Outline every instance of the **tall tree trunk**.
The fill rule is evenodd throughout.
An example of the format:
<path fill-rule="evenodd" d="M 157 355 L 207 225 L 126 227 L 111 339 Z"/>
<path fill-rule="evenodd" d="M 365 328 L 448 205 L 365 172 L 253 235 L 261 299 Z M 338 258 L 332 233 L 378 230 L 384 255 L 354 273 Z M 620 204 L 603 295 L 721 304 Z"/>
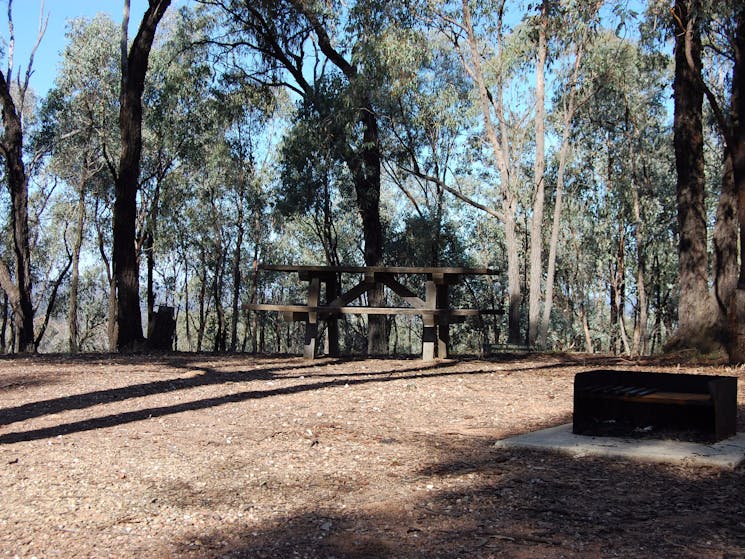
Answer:
<path fill-rule="evenodd" d="M 216 198 L 217 194 L 213 189 L 210 189 L 210 200 L 212 216 L 213 233 L 215 262 L 213 271 L 212 294 L 214 300 L 217 319 L 217 327 L 213 344 L 213 352 L 224 352 L 226 348 L 225 339 L 226 335 L 225 314 L 223 304 L 223 277 L 227 252 L 227 248 L 224 247 L 222 225 L 220 215 L 217 206 Z"/>
<path fill-rule="evenodd" d="M 32 300 L 31 259 L 29 237 L 28 214 L 28 179 L 23 159 L 23 134 L 21 116 L 18 112 L 10 90 L 11 83 L 6 82 L 6 75 L 0 72 L 0 101 L 2 107 L 3 134 L 0 143 L 6 166 L 6 179 L 9 187 L 11 208 L 10 217 L 13 239 L 14 267 L 15 281 L 12 280 L 6 262 L 0 263 L 4 269 L 0 275 L 0 285 L 9 296 L 13 313 L 13 320 L 16 336 L 16 350 L 21 353 L 33 353 L 36 349 L 34 345 L 34 310 Z"/>
<path fill-rule="evenodd" d="M 636 224 L 635 233 L 635 237 L 637 249 L 637 317 L 638 317 L 634 335 L 634 352 L 640 355 L 646 354 L 648 346 L 648 332 L 647 328 L 648 316 L 648 309 L 645 274 L 646 274 L 646 258 L 644 240 L 643 221 L 641 213 L 641 206 L 639 198 L 638 185 L 634 184 L 632 188 L 634 211 Z"/>
<path fill-rule="evenodd" d="M 222 269 L 223 265 L 220 263 L 214 272 L 212 288 L 213 295 L 217 320 L 217 326 L 213 343 L 213 352 L 224 352 L 226 348 L 226 342 L 225 312 L 222 302 Z M 220 256 L 220 260 L 224 259 Z"/>
<path fill-rule="evenodd" d="M 617 313 L 617 324 L 611 327 L 617 326 L 623 350 L 626 355 L 631 355 L 631 350 L 625 324 L 626 285 L 625 278 L 625 267 L 626 263 L 625 256 L 625 233 L 623 224 L 619 221 L 618 228 L 618 240 L 616 260 L 615 285 L 615 294 L 616 298 L 615 305 Z"/>
<path fill-rule="evenodd" d="M 571 88 L 566 105 L 563 109 L 562 124 L 563 129 L 561 146 L 559 152 L 553 215 L 547 267 L 543 313 L 539 327 L 538 340 L 538 346 L 542 348 L 546 347 L 552 308 L 557 255 L 559 246 L 559 234 L 560 230 L 566 165 L 569 154 L 571 130 L 571 125 L 578 107 L 579 84 L 586 44 L 589 40 L 589 28 L 582 35 L 577 43 L 577 49 L 574 62 L 571 80 Z M 597 0 L 593 7 L 593 14 L 597 14 L 603 0 Z"/>
<path fill-rule="evenodd" d="M 0 151 L 5 158 L 6 172 L 6 180 L 9 188 L 11 212 L 10 219 L 13 237 L 13 245 L 15 282 L 11 277 L 8 263 L 0 258 L 0 286 L 7 295 L 13 312 L 12 323 L 16 351 L 23 353 L 33 353 L 37 350 L 34 334 L 34 312 L 32 292 L 31 263 L 28 216 L 28 187 L 29 181 L 23 159 L 23 115 L 35 54 L 45 33 L 48 18 L 40 17 L 38 35 L 30 53 L 24 78 L 15 77 L 16 90 L 13 95 L 10 90 L 14 83 L 13 68 L 13 56 L 15 48 L 14 27 L 12 17 L 12 0 L 8 0 L 8 58 L 7 73 L 0 72 L 0 104 L 2 108 L 3 133 L 0 139 Z"/>
<path fill-rule="evenodd" d="M 148 214 L 145 237 L 142 244 L 142 250 L 146 257 L 146 287 L 147 309 L 147 330 L 149 339 L 154 327 L 155 313 L 154 271 L 155 267 L 154 242 L 156 234 L 160 204 L 159 203 L 162 175 L 157 178 L 150 210 Z"/>
<path fill-rule="evenodd" d="M 108 290 L 107 334 L 109 351 L 116 351 L 117 330 L 118 328 L 116 317 L 117 311 L 115 283 L 111 263 L 106 251 L 106 242 L 99 217 L 99 212 L 100 198 L 96 197 L 94 208 L 94 222 L 96 230 L 98 249 L 106 273 Z"/>
<path fill-rule="evenodd" d="M 184 303 L 185 325 L 185 330 L 188 347 L 190 351 L 193 349 L 193 343 L 191 329 L 190 306 L 190 302 L 188 285 L 189 283 L 188 262 L 186 258 L 184 258 L 184 279 L 183 284 L 184 288 Z"/>
<path fill-rule="evenodd" d="M 245 182 L 244 169 L 241 172 L 237 220 L 237 234 L 233 253 L 232 270 L 232 289 L 230 337 L 230 344 L 229 348 L 231 352 L 235 352 L 238 346 L 238 327 L 240 296 L 240 291 L 242 280 L 241 268 L 242 260 L 242 248 L 245 229 L 244 220 L 245 208 L 244 210 Z"/>
<path fill-rule="evenodd" d="M 356 119 L 362 131 L 362 142 L 358 148 L 351 147 L 347 139 L 343 137 L 343 157 L 351 172 L 355 188 L 357 205 L 362 221 L 364 241 L 364 258 L 366 266 L 375 266 L 383 264 L 383 228 L 380 216 L 381 150 L 377 117 L 369 91 L 359 83 L 361 76 L 357 66 L 351 63 L 337 50 L 317 14 L 309 8 L 310 4 L 299 0 L 291 0 L 291 4 L 306 17 L 315 32 L 320 50 L 347 78 L 352 89 L 356 88 L 357 105 L 358 109 Z M 368 354 L 387 354 L 388 339 L 386 324 L 386 317 L 382 315 L 369 315 L 368 320 Z M 369 305 L 374 306 L 382 306 L 384 302 L 384 288 L 380 286 L 368 293 Z"/>
<path fill-rule="evenodd" d="M 68 312 L 69 346 L 70 353 L 78 353 L 80 350 L 80 345 L 78 313 L 79 267 L 81 250 L 83 239 L 85 219 L 85 190 L 87 179 L 86 161 L 84 159 L 83 166 L 83 175 L 78 186 L 78 200 L 77 215 L 75 233 L 75 238 L 72 249 L 72 269 L 70 283 L 70 290 Z"/>
<path fill-rule="evenodd" d="M 202 265 L 203 267 L 200 279 L 200 288 L 198 302 L 198 322 L 196 351 L 201 353 L 206 325 L 207 311 L 208 312 L 206 299 L 207 295 L 207 274 L 206 253 L 203 247 L 202 249 Z"/>
<path fill-rule="evenodd" d="M 7 293 L 3 292 L 3 302 L 0 308 L 0 312 L 2 313 L 2 318 L 0 324 L 0 354 L 5 354 L 7 351 L 7 328 L 8 324 L 9 302 Z"/>
<path fill-rule="evenodd" d="M 536 105 L 534 121 L 535 129 L 535 147 L 533 209 L 530 236 L 529 294 L 528 315 L 528 346 L 535 347 L 540 328 L 541 290 L 543 272 L 542 259 L 543 233 L 543 221 L 545 194 L 545 97 L 545 69 L 547 53 L 547 47 L 546 28 L 548 24 L 548 3 L 544 0 L 541 6 L 536 65 Z"/>
<path fill-rule="evenodd" d="M 584 301 L 580 301 L 579 308 L 579 315 L 583 330 L 585 345 L 585 352 L 592 354 L 594 351 L 593 343 L 590 329 L 586 311 Z"/>
<path fill-rule="evenodd" d="M 642 355 L 646 353 L 648 340 L 647 329 L 648 318 L 647 314 L 648 308 L 645 277 L 646 271 L 646 243 L 644 231 L 645 220 L 643 218 L 639 183 L 641 179 L 637 163 L 637 155 L 635 146 L 636 128 L 631 117 L 629 108 L 626 107 L 625 124 L 626 124 L 629 158 L 631 169 L 631 188 L 633 211 L 635 226 L 635 242 L 637 254 L 637 272 L 636 277 L 637 299 L 637 310 L 633 341 L 633 354 Z"/>
<path fill-rule="evenodd" d="M 514 205 L 509 210 L 505 212 L 504 220 L 505 242 L 505 249 L 507 253 L 507 286 L 509 306 L 508 311 L 508 344 L 519 345 L 522 340 L 520 329 L 520 316 L 522 301 L 522 294 L 520 278 L 519 253 L 519 243 L 517 238 Z"/>
<path fill-rule="evenodd" d="M 732 158 L 728 153 L 724 160 L 722 186 L 718 202 L 713 237 L 714 292 L 721 317 L 726 316 L 727 306 L 731 300 L 738 283 L 738 221 L 737 217 L 738 205 L 732 166 Z"/>
<path fill-rule="evenodd" d="M 472 78 L 479 97 L 479 102 L 487 138 L 490 143 L 500 177 L 500 193 L 502 201 L 501 215 L 504 226 L 508 269 L 507 269 L 509 306 L 508 317 L 508 343 L 519 344 L 521 340 L 520 327 L 520 309 L 522 302 L 522 293 L 520 284 L 519 255 L 515 218 L 517 202 L 511 188 L 509 144 L 506 140 L 506 122 L 503 103 L 503 90 L 501 77 L 496 87 L 496 102 L 487 88 L 481 61 L 481 53 L 472 23 L 471 12 L 468 0 L 463 0 L 463 26 L 468 36 L 468 42 L 471 64 L 467 69 Z M 503 12 L 500 7 L 499 29 L 498 33 L 499 49 L 498 56 L 501 60 L 502 37 L 501 26 Z M 502 134 L 498 135 L 491 116 L 492 107 L 494 107 Z"/>
<path fill-rule="evenodd" d="M 619 298 L 617 292 L 618 288 L 617 281 L 617 273 L 612 263 L 609 264 L 610 282 L 609 280 L 610 288 L 609 298 L 610 312 L 610 316 L 609 349 L 608 347 L 610 353 L 617 354 L 619 349 L 618 344 L 618 337 L 616 327 L 618 323 L 618 315 L 619 311 L 618 306 L 618 302 Z"/>
<path fill-rule="evenodd" d="M 360 123 L 363 127 L 363 144 L 359 152 L 346 160 L 351 169 L 355 187 L 358 208 L 363 226 L 364 246 L 364 258 L 366 266 L 378 266 L 383 264 L 383 229 L 380 217 L 380 172 L 381 158 L 377 120 L 372 106 L 368 105 L 360 114 Z M 386 325 L 386 317 L 382 315 L 368 315 L 368 337 L 367 352 L 371 355 L 387 354 L 388 336 Z M 384 306 L 384 286 L 378 286 L 368 294 L 369 306 Z"/>
<path fill-rule="evenodd" d="M 700 0 L 676 0 L 673 12 L 675 24 L 675 73 L 673 86 L 674 94 L 674 142 L 677 177 L 677 200 L 679 235 L 679 268 L 678 339 L 684 344 L 695 344 L 701 339 L 702 323 L 708 310 L 708 270 L 705 193 L 704 159 L 702 117 L 703 92 L 701 74 L 701 44 L 698 20 L 701 14 Z"/>
<path fill-rule="evenodd" d="M 745 6 L 740 5 L 736 14 L 734 49 L 735 61 L 733 69 L 732 90 L 732 129 L 728 139 L 728 150 L 731 158 L 734 189 L 738 197 L 738 215 L 740 239 L 740 265 L 738 281 L 733 300 L 729 305 L 727 350 L 731 362 L 740 363 L 745 362 Z"/>
<path fill-rule="evenodd" d="M 139 268 L 135 245 L 136 227 L 136 198 L 139 184 L 142 143 L 142 101 L 149 56 L 157 27 L 172 0 L 151 0 L 143 17 L 138 31 L 127 54 L 127 39 L 126 28 L 129 18 L 129 0 L 125 0 L 125 15 L 123 19 L 122 44 L 122 74 L 120 100 L 120 120 L 121 152 L 115 179 L 115 197 L 113 217 L 113 262 L 117 307 L 117 317 L 116 350 L 125 351 L 137 348 L 143 340 L 139 287 Z"/>
<path fill-rule="evenodd" d="M 745 7 L 741 4 L 737 12 L 735 36 L 735 62 L 733 70 L 732 89 L 732 116 L 733 128 L 730 141 L 730 151 L 735 192 L 738 192 L 738 217 L 740 229 L 740 266 L 737 290 L 745 290 Z"/>

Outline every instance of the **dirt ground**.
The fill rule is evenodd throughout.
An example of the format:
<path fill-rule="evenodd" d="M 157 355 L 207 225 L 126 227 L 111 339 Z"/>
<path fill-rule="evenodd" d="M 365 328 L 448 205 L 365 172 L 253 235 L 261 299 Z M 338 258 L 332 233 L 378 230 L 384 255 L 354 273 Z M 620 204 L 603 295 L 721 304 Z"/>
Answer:
<path fill-rule="evenodd" d="M 573 374 L 601 367 L 739 375 L 739 430 L 745 430 L 745 370 L 720 366 L 634 361 L 584 356 L 506 356 L 489 360 L 469 359 L 426 363 L 414 359 L 344 360 L 178 354 L 163 356 L 116 356 L 0 358 L 0 557 L 125 558 L 503 558 L 618 557 L 745 558 L 745 469 L 726 471 L 684 465 L 652 465 L 597 458 L 575 458 L 544 452 L 506 451 L 493 448 L 496 439 L 571 421 Z"/>

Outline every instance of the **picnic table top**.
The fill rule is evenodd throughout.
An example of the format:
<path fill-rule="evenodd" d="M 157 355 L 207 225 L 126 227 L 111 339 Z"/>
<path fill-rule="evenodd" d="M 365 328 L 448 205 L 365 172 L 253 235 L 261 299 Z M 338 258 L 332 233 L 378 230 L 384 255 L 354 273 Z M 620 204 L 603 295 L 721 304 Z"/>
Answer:
<path fill-rule="evenodd" d="M 289 272 L 318 273 L 378 273 L 401 274 L 433 274 L 456 275 L 495 275 L 500 274 L 498 270 L 486 267 L 411 267 L 389 266 L 330 266 L 308 265 L 284 265 L 260 264 L 259 269 L 268 271 Z"/>

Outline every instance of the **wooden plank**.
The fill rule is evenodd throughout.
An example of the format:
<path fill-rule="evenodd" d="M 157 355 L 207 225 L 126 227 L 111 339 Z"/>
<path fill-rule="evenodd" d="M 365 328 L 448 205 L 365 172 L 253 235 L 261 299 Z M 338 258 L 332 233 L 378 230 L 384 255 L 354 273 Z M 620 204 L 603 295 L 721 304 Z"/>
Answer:
<path fill-rule="evenodd" d="M 317 277 L 310 280 L 308 288 L 308 311 L 306 325 L 304 345 L 304 357 L 308 359 L 314 359 L 316 346 L 318 337 L 318 315 L 317 311 L 309 310 L 314 307 L 317 309 L 320 295 L 320 279 Z"/>
<path fill-rule="evenodd" d="M 327 355 L 337 358 L 340 354 L 338 318 L 334 316 L 327 318 Z M 337 280 L 337 274 L 331 274 L 325 282 L 326 288 L 326 304 L 329 304 L 333 298 L 335 298 L 339 290 L 339 286 Z"/>
<path fill-rule="evenodd" d="M 582 390 L 577 391 L 577 395 L 588 399 L 609 400 L 655 404 L 690 405 L 700 405 L 702 406 L 711 405 L 712 399 L 710 394 L 697 393 L 667 392 L 653 391 L 649 393 L 641 393 L 637 394 L 625 391 L 625 389 L 617 387 L 612 387 L 611 389 L 601 388 Z"/>
<path fill-rule="evenodd" d="M 315 278 L 319 279 L 324 282 L 329 282 L 336 279 L 337 273 L 333 271 L 328 271 L 316 272 L 299 270 L 298 273 L 299 279 L 306 281 L 310 281 Z"/>
<path fill-rule="evenodd" d="M 367 277 L 365 279 L 329 303 L 329 306 L 339 307 L 346 306 L 351 302 L 357 299 L 370 290 L 374 289 L 375 283 L 370 281 Z"/>
<path fill-rule="evenodd" d="M 449 347 L 450 339 L 448 315 L 438 315 L 437 336 L 437 341 L 438 345 L 437 352 L 438 357 L 443 358 L 447 358 L 449 353 Z M 448 308 L 449 302 L 448 283 L 442 283 L 437 285 L 436 290 L 436 308 Z"/>
<path fill-rule="evenodd" d="M 659 392 L 655 392 L 643 396 L 639 396 L 633 399 L 644 402 L 649 402 L 684 405 L 705 405 L 710 404 L 712 400 L 711 395 L 707 394 L 693 393 Z"/>
<path fill-rule="evenodd" d="M 284 311 L 281 313 L 285 322 L 307 322 L 308 318 L 308 312 L 298 312 Z"/>
<path fill-rule="evenodd" d="M 426 310 L 431 312 L 422 316 L 423 323 L 422 342 L 422 359 L 427 361 L 432 360 L 436 357 L 437 339 L 437 324 L 435 319 L 435 315 L 432 311 L 436 310 L 437 294 L 437 287 L 433 281 L 425 281 L 425 300 Z"/>
<path fill-rule="evenodd" d="M 247 304 L 243 308 L 256 311 L 269 311 L 285 313 L 302 313 L 315 312 L 321 315 L 338 314 L 356 314 L 365 315 L 374 314 L 393 315 L 397 314 L 404 315 L 439 315 L 459 317 L 477 316 L 485 312 L 481 310 L 461 308 L 457 309 L 420 309 L 408 307 L 379 307 L 357 306 L 323 306 L 264 304 Z"/>
<path fill-rule="evenodd" d="M 413 292 L 405 286 L 398 282 L 395 278 L 393 274 L 376 274 L 376 279 L 378 279 L 393 292 L 415 308 L 426 308 L 426 303 Z"/>
<path fill-rule="evenodd" d="M 365 267 L 355 266 L 320 266 L 286 265 L 260 264 L 259 270 L 285 272 L 305 272 L 314 274 L 333 273 L 381 273 L 404 274 L 431 274 L 454 275 L 497 275 L 501 272 L 495 269 L 486 267 L 475 267 L 471 268 L 461 267 L 407 267 L 385 266 L 369 266 Z"/>

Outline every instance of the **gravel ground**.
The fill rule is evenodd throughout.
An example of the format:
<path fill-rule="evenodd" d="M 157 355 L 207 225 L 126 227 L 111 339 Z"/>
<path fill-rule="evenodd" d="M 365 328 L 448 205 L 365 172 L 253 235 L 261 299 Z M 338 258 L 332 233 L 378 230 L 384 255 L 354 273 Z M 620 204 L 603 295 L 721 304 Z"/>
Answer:
<path fill-rule="evenodd" d="M 573 374 L 596 367 L 739 375 L 739 430 L 745 430 L 745 372 L 738 368 L 659 361 L 635 361 L 577 355 L 537 355 L 424 362 L 413 359 L 323 359 L 312 362 L 289 356 L 254 357 L 177 354 L 173 355 L 0 358 L 0 557 L 171 558 L 494 558 L 624 557 L 745 558 L 745 472 L 635 463 L 595 458 L 576 459 L 553 453 L 497 450 L 492 443 L 503 437 L 571 421 Z"/>

